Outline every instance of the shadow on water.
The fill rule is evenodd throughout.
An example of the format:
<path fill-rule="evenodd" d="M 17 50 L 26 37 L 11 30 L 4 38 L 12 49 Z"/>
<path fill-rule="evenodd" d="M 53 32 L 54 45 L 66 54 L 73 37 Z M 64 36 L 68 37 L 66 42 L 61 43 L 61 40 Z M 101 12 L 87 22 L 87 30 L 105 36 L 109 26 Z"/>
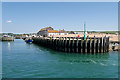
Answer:
<path fill-rule="evenodd" d="M 82 63 L 94 63 L 95 64 L 99 62 L 102 62 L 103 66 L 104 64 L 108 59 L 109 57 L 109 53 L 93 53 L 95 54 L 87 53 L 69 53 L 56 51 L 49 48 L 44 47 L 36 44 L 32 44 L 34 46 L 37 48 L 39 48 L 39 49 L 44 51 L 48 51 L 50 54 L 58 56 L 56 57 L 59 58 L 59 62 L 67 62 Z M 30 45 L 31 45 L 31 44 L 27 44 Z"/>

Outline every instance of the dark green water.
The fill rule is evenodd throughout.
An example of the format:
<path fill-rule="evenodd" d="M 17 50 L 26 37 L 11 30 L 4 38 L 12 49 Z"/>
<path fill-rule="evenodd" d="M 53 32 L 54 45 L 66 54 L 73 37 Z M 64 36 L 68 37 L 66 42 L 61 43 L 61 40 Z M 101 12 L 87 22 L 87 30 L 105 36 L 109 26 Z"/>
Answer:
<path fill-rule="evenodd" d="M 0 43 L 2 43 L 2 58 L 3 62 L 2 69 L 3 73 L 2 74 L 4 78 L 118 78 L 118 53 L 120 52 L 109 52 L 109 53 L 93 55 L 94 54 L 77 54 L 73 53 L 69 54 L 68 53 L 56 52 L 52 50 L 44 48 L 34 44 L 28 44 L 23 41 L 18 39 L 13 42 L 1 42 Z"/>

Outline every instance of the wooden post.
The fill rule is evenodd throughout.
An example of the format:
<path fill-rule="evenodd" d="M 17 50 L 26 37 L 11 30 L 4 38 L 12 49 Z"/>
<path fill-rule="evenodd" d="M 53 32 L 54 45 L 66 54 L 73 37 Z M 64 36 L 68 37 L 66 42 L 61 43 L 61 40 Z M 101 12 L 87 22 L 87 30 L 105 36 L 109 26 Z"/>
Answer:
<path fill-rule="evenodd" d="M 56 37 L 56 50 L 58 50 L 58 39 Z"/>
<path fill-rule="evenodd" d="M 94 36 L 94 53 L 96 53 L 96 38 Z"/>
<path fill-rule="evenodd" d="M 69 52 L 69 39 L 67 39 L 67 52 Z"/>
<path fill-rule="evenodd" d="M 109 52 L 109 36 L 107 39 L 107 52 Z"/>
<path fill-rule="evenodd" d="M 96 42 L 96 53 L 98 53 L 99 47 L 98 49 L 99 39 L 97 39 Z"/>
<path fill-rule="evenodd" d="M 67 38 L 65 36 L 65 39 L 64 44 L 65 48 L 64 52 L 67 52 Z"/>
<path fill-rule="evenodd" d="M 81 39 L 81 53 L 83 53 L 83 39 Z"/>
<path fill-rule="evenodd" d="M 99 53 L 101 53 L 101 38 L 99 38 Z"/>
<path fill-rule="evenodd" d="M 81 40 L 78 40 L 78 53 L 81 53 Z"/>
<path fill-rule="evenodd" d="M 86 37 L 85 44 L 85 53 L 87 53 L 87 43 L 88 41 Z"/>
<path fill-rule="evenodd" d="M 85 53 L 86 41 L 87 40 L 83 40 L 82 47 L 82 53 Z"/>
<path fill-rule="evenodd" d="M 64 43 L 64 37 L 62 37 L 62 43 L 61 48 L 62 46 L 62 50 L 63 52 L 65 48 Z"/>
<path fill-rule="evenodd" d="M 79 41 L 77 37 L 76 43 L 75 47 L 76 45 L 76 53 L 78 53 L 78 45 Z"/>
<path fill-rule="evenodd" d="M 61 36 L 59 39 L 59 51 L 61 51 Z"/>
<path fill-rule="evenodd" d="M 74 52 L 74 42 L 75 44 L 74 37 L 71 44 L 72 44 L 72 52 Z"/>
<path fill-rule="evenodd" d="M 87 43 L 87 53 L 90 53 L 90 40 L 88 40 Z"/>
<path fill-rule="evenodd" d="M 54 48 L 56 51 L 56 45 L 57 47 L 56 43 L 56 39 L 54 39 Z"/>
<path fill-rule="evenodd" d="M 92 41 L 92 54 L 94 54 L 94 38 Z"/>
<path fill-rule="evenodd" d="M 103 54 L 105 51 L 105 38 L 103 38 Z"/>
<path fill-rule="evenodd" d="M 104 43 L 105 41 L 104 46 L 104 53 L 108 52 L 107 51 L 107 38 L 105 36 L 104 40 L 105 38 Z"/>
<path fill-rule="evenodd" d="M 90 37 L 90 53 L 92 53 L 92 41 L 93 41 Z"/>
<path fill-rule="evenodd" d="M 71 39 L 69 37 L 69 47 L 68 45 L 69 49 L 69 53 L 71 51 L 70 48 L 71 43 Z"/>

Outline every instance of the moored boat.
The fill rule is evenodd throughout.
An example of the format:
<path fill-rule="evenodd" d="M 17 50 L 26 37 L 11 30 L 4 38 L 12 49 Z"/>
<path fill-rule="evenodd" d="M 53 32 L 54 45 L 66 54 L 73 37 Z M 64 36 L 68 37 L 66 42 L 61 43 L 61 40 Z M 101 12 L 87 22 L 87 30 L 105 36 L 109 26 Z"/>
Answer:
<path fill-rule="evenodd" d="M 27 43 L 32 43 L 33 40 L 29 38 L 26 38 L 25 41 Z"/>

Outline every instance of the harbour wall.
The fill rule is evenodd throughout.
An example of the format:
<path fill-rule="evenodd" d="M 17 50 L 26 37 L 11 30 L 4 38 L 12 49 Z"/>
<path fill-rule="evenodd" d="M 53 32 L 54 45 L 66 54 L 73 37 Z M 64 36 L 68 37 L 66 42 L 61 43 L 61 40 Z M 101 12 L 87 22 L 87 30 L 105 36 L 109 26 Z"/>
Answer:
<path fill-rule="evenodd" d="M 32 40 L 33 38 L 33 43 L 49 48 L 53 49 L 53 50 L 65 52 L 72 53 L 70 52 L 75 53 L 104 53 L 109 52 L 109 37 L 101 38 L 103 37 L 96 37 L 86 38 L 86 40 L 84 40 L 84 37 L 77 38 L 71 37 L 58 37 L 54 38 L 50 37 L 51 38 L 43 37 L 33 37 Z"/>

